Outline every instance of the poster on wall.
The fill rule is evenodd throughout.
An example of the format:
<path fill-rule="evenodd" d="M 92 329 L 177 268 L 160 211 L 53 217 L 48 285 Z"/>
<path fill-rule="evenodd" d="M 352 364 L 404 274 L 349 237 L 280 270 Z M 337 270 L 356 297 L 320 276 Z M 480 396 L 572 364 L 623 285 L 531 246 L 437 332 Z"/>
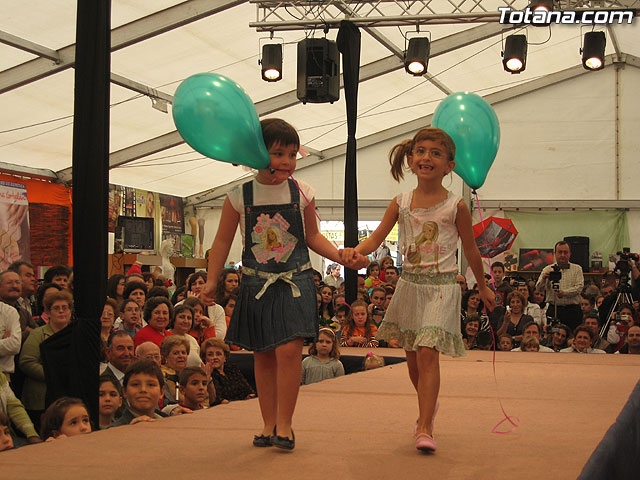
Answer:
<path fill-rule="evenodd" d="M 123 187 L 118 186 L 110 185 L 108 201 L 108 232 L 115 232 L 117 224 L 118 216 L 123 214 L 123 203 L 124 191 Z"/>
<path fill-rule="evenodd" d="M 29 216 L 29 206 L 27 195 L 26 186 L 22 184 L 0 181 L 0 267 L 3 271 L 13 262 L 21 259 L 27 262 L 31 262 L 30 247 Z"/>
<path fill-rule="evenodd" d="M 151 191 L 141 190 L 136 189 L 135 192 L 136 216 L 139 217 L 155 217 L 155 206 L 157 202 L 157 194 Z"/>
<path fill-rule="evenodd" d="M 135 212 L 136 212 L 135 188 L 125 187 L 125 211 L 124 216 L 136 216 Z"/>
<path fill-rule="evenodd" d="M 180 234 L 184 233 L 183 203 L 181 197 L 159 194 L 160 209 L 160 213 L 162 224 L 162 234 L 173 233 Z"/>

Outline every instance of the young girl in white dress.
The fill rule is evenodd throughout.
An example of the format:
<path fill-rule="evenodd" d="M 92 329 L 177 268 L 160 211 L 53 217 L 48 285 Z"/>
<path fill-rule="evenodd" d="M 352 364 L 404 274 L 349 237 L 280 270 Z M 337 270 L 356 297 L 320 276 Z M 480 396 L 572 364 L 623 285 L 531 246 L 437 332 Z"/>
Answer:
<path fill-rule="evenodd" d="M 383 321 L 376 335 L 377 339 L 396 340 L 405 349 L 410 378 L 417 392 L 419 409 L 419 418 L 414 428 L 415 444 L 418 451 L 433 452 L 437 449 L 433 436 L 433 423 L 440 384 L 439 359 L 440 352 L 453 356 L 463 356 L 465 352 L 460 330 L 461 291 L 456 282 L 457 266 L 456 256 L 457 240 L 461 239 L 465 255 L 475 276 L 479 281 L 478 291 L 485 305 L 491 310 L 495 304 L 494 295 L 484 283 L 483 265 L 473 234 L 470 211 L 464 201 L 441 185 L 443 178 L 452 171 L 455 165 L 455 144 L 448 134 L 439 129 L 430 127 L 420 130 L 413 139 L 394 146 L 390 153 L 391 173 L 396 182 L 402 180 L 405 159 L 408 167 L 417 178 L 418 184 L 414 190 L 399 195 L 390 203 L 378 228 L 373 234 L 354 249 L 345 249 L 342 256 L 348 267 L 350 258 L 358 253 L 365 255 L 375 251 L 398 220 L 400 236 L 399 250 L 405 259 L 401 277 Z"/>

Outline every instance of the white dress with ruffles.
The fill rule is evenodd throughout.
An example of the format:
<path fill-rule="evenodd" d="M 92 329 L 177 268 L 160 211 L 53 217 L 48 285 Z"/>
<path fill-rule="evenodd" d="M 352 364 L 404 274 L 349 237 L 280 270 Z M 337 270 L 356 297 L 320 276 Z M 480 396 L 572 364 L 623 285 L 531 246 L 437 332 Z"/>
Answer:
<path fill-rule="evenodd" d="M 458 238 L 456 219 L 457 210 L 461 197 L 449 192 L 446 200 L 434 207 L 410 209 L 413 191 L 396 196 L 399 207 L 399 249 L 404 259 L 403 270 L 392 299 L 375 338 L 385 340 L 398 340 L 403 349 L 415 352 L 420 346 L 429 347 L 451 356 L 465 356 L 465 350 L 460 331 L 461 289 L 456 283 L 457 267 L 456 253 Z"/>

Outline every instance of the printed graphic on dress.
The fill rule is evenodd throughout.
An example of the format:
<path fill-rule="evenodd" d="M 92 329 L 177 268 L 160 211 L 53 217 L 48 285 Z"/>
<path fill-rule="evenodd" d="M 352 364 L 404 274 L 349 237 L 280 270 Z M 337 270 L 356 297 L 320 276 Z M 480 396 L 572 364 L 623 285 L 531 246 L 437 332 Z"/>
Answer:
<path fill-rule="evenodd" d="M 421 224 L 414 224 L 416 220 L 412 218 L 412 231 L 418 233 L 407 247 L 406 255 L 406 259 L 408 263 L 417 267 L 421 266 L 424 273 L 439 273 L 438 256 L 440 248 L 437 243 L 439 232 L 439 227 L 437 223 L 432 221 L 428 221 Z"/>
<path fill-rule="evenodd" d="M 267 214 L 261 214 L 257 219 L 256 224 L 253 228 L 251 238 L 254 245 L 250 248 L 259 263 L 267 264 L 270 260 L 283 263 L 288 260 L 298 241 L 296 237 L 288 232 L 290 224 L 277 212 L 272 218 Z"/>

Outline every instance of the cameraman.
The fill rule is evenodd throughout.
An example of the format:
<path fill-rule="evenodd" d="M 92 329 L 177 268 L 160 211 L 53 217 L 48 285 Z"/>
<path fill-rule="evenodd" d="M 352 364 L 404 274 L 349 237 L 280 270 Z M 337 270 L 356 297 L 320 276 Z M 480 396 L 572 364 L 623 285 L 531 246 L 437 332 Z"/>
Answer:
<path fill-rule="evenodd" d="M 580 308 L 580 294 L 584 285 L 583 272 L 581 266 L 569 262 L 571 252 L 568 242 L 560 241 L 555 244 L 555 252 L 556 264 L 546 266 L 542 271 L 536 285 L 537 290 L 546 292 L 546 298 L 549 303 L 547 311 L 548 316 L 553 316 L 557 305 L 557 319 L 573 329 L 582 323 L 582 314 Z M 551 282 L 550 275 L 555 268 L 561 276 L 557 282 Z"/>

